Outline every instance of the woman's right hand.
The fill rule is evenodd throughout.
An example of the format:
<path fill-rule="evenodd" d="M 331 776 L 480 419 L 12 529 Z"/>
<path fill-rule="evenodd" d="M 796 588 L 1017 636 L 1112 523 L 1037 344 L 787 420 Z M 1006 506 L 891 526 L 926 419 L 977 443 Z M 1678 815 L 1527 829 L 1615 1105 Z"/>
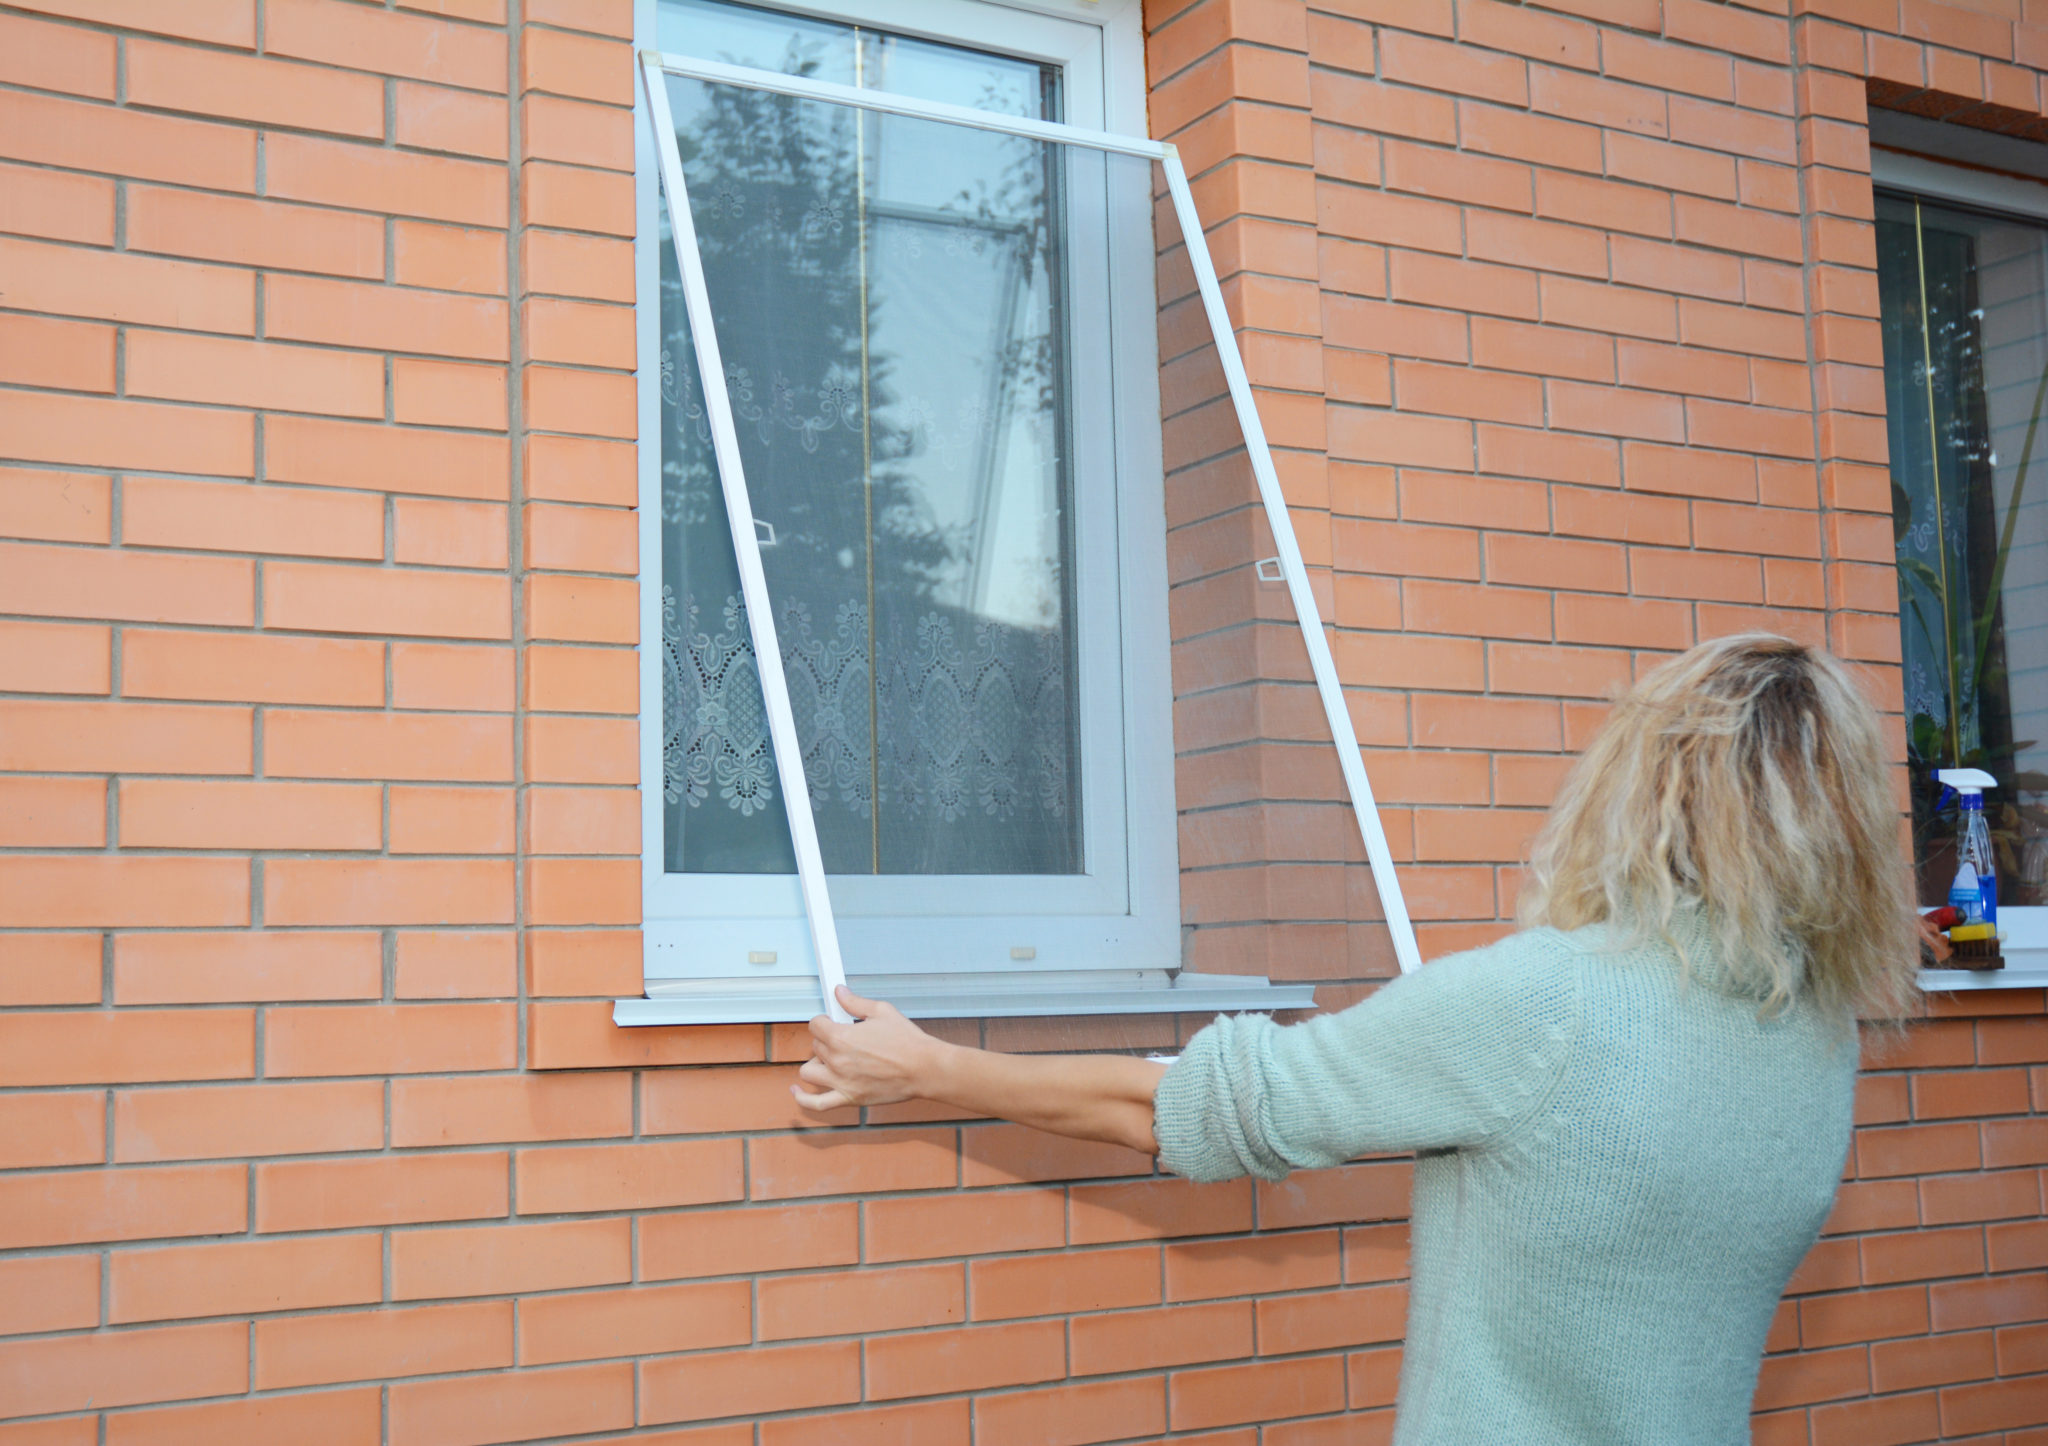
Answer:
<path fill-rule="evenodd" d="M 924 1032 L 887 1002 L 866 1000 L 841 985 L 836 997 L 857 1022 L 842 1025 L 821 1014 L 810 1021 L 814 1057 L 799 1069 L 799 1079 L 812 1088 L 791 1086 L 799 1106 L 816 1114 L 843 1107 L 889 1104 L 932 1094 L 938 1058 L 948 1046 Z"/>

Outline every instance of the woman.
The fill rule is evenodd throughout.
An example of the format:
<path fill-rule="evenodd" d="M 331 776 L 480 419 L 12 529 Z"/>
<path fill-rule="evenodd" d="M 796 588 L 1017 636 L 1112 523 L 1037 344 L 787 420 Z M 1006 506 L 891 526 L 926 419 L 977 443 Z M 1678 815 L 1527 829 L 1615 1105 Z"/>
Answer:
<path fill-rule="evenodd" d="M 1782 1290 L 1827 1216 L 1850 1138 L 1858 1011 L 1897 1008 L 1909 988 L 1917 950 L 1879 721 L 1838 661 L 1783 638 L 1751 634 L 1706 643 L 1656 669 L 1623 698 L 1555 802 L 1520 894 L 1521 933 L 1394 981 L 1354 1008 L 1286 1028 L 1258 1016 L 1218 1019 L 1170 1067 L 1126 1057 L 1015 1058 L 936 1042 L 886 1005 L 846 998 L 860 1024 L 812 1023 L 817 1055 L 801 1071 L 800 1101 L 811 1110 L 923 1097 L 1073 1136 L 1126 1143 L 1191 1179 L 1271 1178 L 1380 1151 L 1416 1151 L 1411 1297 L 1395 1442 L 1439 1446 L 1744 1442 L 1763 1341 Z"/>

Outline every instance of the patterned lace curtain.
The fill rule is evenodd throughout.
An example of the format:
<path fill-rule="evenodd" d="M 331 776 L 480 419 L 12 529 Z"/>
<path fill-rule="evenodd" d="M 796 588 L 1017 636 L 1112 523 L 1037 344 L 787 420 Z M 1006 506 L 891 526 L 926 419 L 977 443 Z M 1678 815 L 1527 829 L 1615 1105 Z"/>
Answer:
<path fill-rule="evenodd" d="M 839 874 L 1060 874 L 1081 870 L 1061 303 L 1057 176 L 1036 142 L 672 77 L 671 99 L 801 741 L 809 795 L 828 869 Z M 662 311 L 663 745 L 668 869 L 710 873 L 789 872 L 794 866 L 700 388 L 664 223 Z"/>

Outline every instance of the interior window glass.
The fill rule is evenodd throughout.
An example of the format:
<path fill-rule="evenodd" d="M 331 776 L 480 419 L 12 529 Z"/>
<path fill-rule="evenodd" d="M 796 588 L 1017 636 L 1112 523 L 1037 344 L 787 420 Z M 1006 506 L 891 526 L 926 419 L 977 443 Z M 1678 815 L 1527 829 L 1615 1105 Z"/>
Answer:
<path fill-rule="evenodd" d="M 1999 863 L 2002 904 L 2048 905 L 2048 615 L 2048 427 L 2040 426 L 2048 396 L 2048 227 L 1904 195 L 1880 193 L 1877 203 L 1878 258 L 1904 669 L 1904 697 L 1921 902 L 1944 902 L 1954 870 L 1954 809 L 1938 816 L 1935 768 L 1981 767 L 2000 781 L 1985 801 Z"/>

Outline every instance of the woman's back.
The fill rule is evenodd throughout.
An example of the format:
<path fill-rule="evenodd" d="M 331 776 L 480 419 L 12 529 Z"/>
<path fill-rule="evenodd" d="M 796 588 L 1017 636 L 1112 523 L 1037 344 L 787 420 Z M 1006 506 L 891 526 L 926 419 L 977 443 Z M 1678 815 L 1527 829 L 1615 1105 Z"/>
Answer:
<path fill-rule="evenodd" d="M 1227 1021 L 1201 1035 L 1160 1084 L 1155 1122 L 1164 1163 L 1199 1179 L 1327 1165 L 1370 1151 L 1417 1150 L 1410 1315 L 1396 1441 L 1437 1446 L 1743 1442 L 1764 1337 L 1783 1288 L 1826 1217 L 1849 1142 L 1856 1053 L 1852 1031 L 1803 1004 L 1760 1019 L 1757 999 L 1727 988 L 1707 929 L 1688 911 L 1673 921 L 1692 968 L 1686 978 L 1669 944 L 1614 950 L 1608 928 L 1527 931 L 1490 948 L 1428 966 L 1353 1009 L 1286 1030 L 1257 1019 Z"/>

